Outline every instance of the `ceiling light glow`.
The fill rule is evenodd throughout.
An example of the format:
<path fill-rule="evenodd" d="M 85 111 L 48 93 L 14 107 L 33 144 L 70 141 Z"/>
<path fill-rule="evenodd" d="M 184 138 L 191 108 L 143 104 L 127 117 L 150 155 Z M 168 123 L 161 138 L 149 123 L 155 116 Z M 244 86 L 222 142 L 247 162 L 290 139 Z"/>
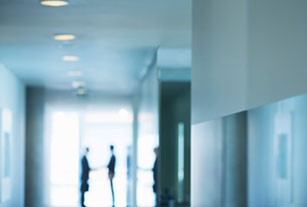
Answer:
<path fill-rule="evenodd" d="M 68 41 L 73 40 L 75 39 L 75 35 L 71 34 L 56 34 L 55 36 L 54 34 L 54 39 L 58 41 Z"/>
<path fill-rule="evenodd" d="M 75 77 L 79 77 L 83 76 L 83 73 L 81 71 L 75 70 L 70 71 L 68 72 L 68 76 Z"/>
<path fill-rule="evenodd" d="M 78 96 L 79 95 L 87 95 L 88 91 L 84 88 L 78 88 L 76 92 Z"/>
<path fill-rule="evenodd" d="M 83 87 L 87 84 L 83 81 L 73 81 L 72 83 L 72 87 L 74 88 L 78 88 Z"/>
<path fill-rule="evenodd" d="M 62 60 L 65 61 L 79 61 L 80 58 L 77 56 L 63 56 Z"/>
<path fill-rule="evenodd" d="M 55 7 L 64 6 L 68 5 L 68 1 L 64 0 L 42 0 L 40 3 L 41 5 L 46 6 L 50 6 Z"/>

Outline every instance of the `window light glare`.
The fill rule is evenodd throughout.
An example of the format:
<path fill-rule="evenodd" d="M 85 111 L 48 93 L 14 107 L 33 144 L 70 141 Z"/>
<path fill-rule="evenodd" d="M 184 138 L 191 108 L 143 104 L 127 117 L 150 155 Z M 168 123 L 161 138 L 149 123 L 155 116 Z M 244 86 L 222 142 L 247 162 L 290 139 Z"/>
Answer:
<path fill-rule="evenodd" d="M 118 115 L 122 117 L 126 117 L 130 115 L 129 111 L 127 109 L 123 108 L 122 108 L 118 111 Z"/>
<path fill-rule="evenodd" d="M 75 35 L 71 34 L 56 34 L 55 36 L 54 34 L 54 39 L 58 41 L 68 41 L 73 40 L 75 39 Z"/>
<path fill-rule="evenodd" d="M 77 56 L 63 56 L 62 60 L 65 61 L 78 61 L 80 58 Z"/>
<path fill-rule="evenodd" d="M 40 2 L 42 4 L 40 5 L 47 6 L 57 7 L 60 6 L 64 6 L 68 5 L 68 1 L 62 0 L 44 0 Z"/>

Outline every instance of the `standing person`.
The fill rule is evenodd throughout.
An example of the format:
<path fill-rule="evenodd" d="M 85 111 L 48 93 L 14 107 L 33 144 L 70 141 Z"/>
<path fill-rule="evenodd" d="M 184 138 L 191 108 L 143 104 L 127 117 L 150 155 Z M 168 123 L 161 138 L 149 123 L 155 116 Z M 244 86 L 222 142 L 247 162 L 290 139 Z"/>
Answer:
<path fill-rule="evenodd" d="M 132 171 L 132 150 L 130 144 L 127 148 L 126 166 L 127 168 L 127 197 L 126 195 L 127 202 L 127 206 L 132 206 L 132 193 L 133 189 L 132 188 L 133 184 Z"/>
<path fill-rule="evenodd" d="M 86 193 L 89 189 L 89 184 L 88 184 L 90 169 L 87 157 L 88 152 L 89 154 L 89 150 L 88 146 L 85 150 L 83 157 L 82 155 L 81 164 L 81 185 L 80 189 L 81 195 L 80 201 L 81 203 L 81 207 L 85 207 L 84 200 L 85 202 L 85 191 Z"/>
<path fill-rule="evenodd" d="M 112 197 L 112 203 L 114 207 L 115 204 L 115 198 L 113 184 L 113 179 L 115 175 L 115 170 L 116 158 L 114 154 L 114 147 L 115 146 L 111 145 L 110 146 L 111 155 L 109 163 L 107 167 L 108 167 L 108 175 L 110 182 Z"/>
<path fill-rule="evenodd" d="M 156 156 L 152 170 L 153 172 L 153 191 L 155 194 L 155 198 L 156 206 L 159 206 L 159 198 L 158 191 L 159 187 L 158 183 L 159 177 L 158 172 L 159 174 L 159 149 L 160 148 L 156 147 L 154 149 L 155 156 Z"/>

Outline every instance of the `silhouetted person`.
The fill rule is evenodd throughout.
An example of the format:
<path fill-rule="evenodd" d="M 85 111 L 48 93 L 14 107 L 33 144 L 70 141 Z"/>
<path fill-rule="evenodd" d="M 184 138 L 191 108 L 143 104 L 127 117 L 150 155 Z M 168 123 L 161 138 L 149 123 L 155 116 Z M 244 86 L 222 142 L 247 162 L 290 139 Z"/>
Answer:
<path fill-rule="evenodd" d="M 126 166 L 127 168 L 127 198 L 127 206 L 132 206 L 131 202 L 132 200 L 132 191 L 133 191 L 132 187 L 133 183 L 132 174 L 132 150 L 130 144 L 127 148 Z"/>
<path fill-rule="evenodd" d="M 158 185 L 159 174 L 158 176 L 159 170 L 159 162 L 158 164 L 159 156 L 159 149 L 157 146 L 155 149 L 154 147 L 154 152 L 156 156 L 152 170 L 153 172 L 153 191 L 155 194 L 155 198 L 156 206 L 160 205 L 159 204 L 159 198 L 158 191 L 159 183 Z"/>
<path fill-rule="evenodd" d="M 127 149 L 126 165 L 127 169 L 127 178 L 129 181 L 132 175 L 131 174 L 131 146 L 128 146 Z"/>
<path fill-rule="evenodd" d="M 90 170 L 89 164 L 87 159 L 87 155 L 89 151 L 89 148 L 86 148 L 83 157 L 82 155 L 81 164 L 81 185 L 80 189 L 81 193 L 81 199 L 80 197 L 81 206 L 84 207 L 85 207 L 84 200 L 85 202 L 85 191 L 86 193 L 89 189 L 89 185 L 88 183 Z"/>
<path fill-rule="evenodd" d="M 115 202 L 115 198 L 113 184 L 113 179 L 115 175 L 115 170 L 116 158 L 114 154 L 114 146 L 112 145 L 110 145 L 111 155 L 111 157 L 107 167 L 108 167 L 108 175 L 110 182 L 112 197 L 112 203 L 114 207 Z"/>

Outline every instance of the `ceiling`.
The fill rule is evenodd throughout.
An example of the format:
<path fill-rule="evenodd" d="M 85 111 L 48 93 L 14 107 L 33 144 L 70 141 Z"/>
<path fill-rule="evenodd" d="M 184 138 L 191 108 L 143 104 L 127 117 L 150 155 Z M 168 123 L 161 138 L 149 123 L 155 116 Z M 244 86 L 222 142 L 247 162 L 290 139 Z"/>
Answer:
<path fill-rule="evenodd" d="M 81 80 L 86 82 L 86 87 L 90 91 L 118 95 L 128 95 L 132 93 L 144 72 L 154 59 L 157 48 L 190 48 L 191 40 L 191 0 L 70 0 L 69 6 L 59 7 L 47 7 L 39 5 L 39 0 L 0 0 L 0 62 L 15 74 L 28 85 L 43 86 L 50 89 L 63 90 L 72 90 L 71 84 L 73 80 Z M 68 42 L 60 42 L 53 39 L 54 34 L 71 33 L 76 35 L 76 39 Z M 76 62 L 67 62 L 62 60 L 63 55 L 76 55 L 81 58 Z M 68 76 L 70 70 L 82 70 L 83 76 L 77 78 Z"/>

